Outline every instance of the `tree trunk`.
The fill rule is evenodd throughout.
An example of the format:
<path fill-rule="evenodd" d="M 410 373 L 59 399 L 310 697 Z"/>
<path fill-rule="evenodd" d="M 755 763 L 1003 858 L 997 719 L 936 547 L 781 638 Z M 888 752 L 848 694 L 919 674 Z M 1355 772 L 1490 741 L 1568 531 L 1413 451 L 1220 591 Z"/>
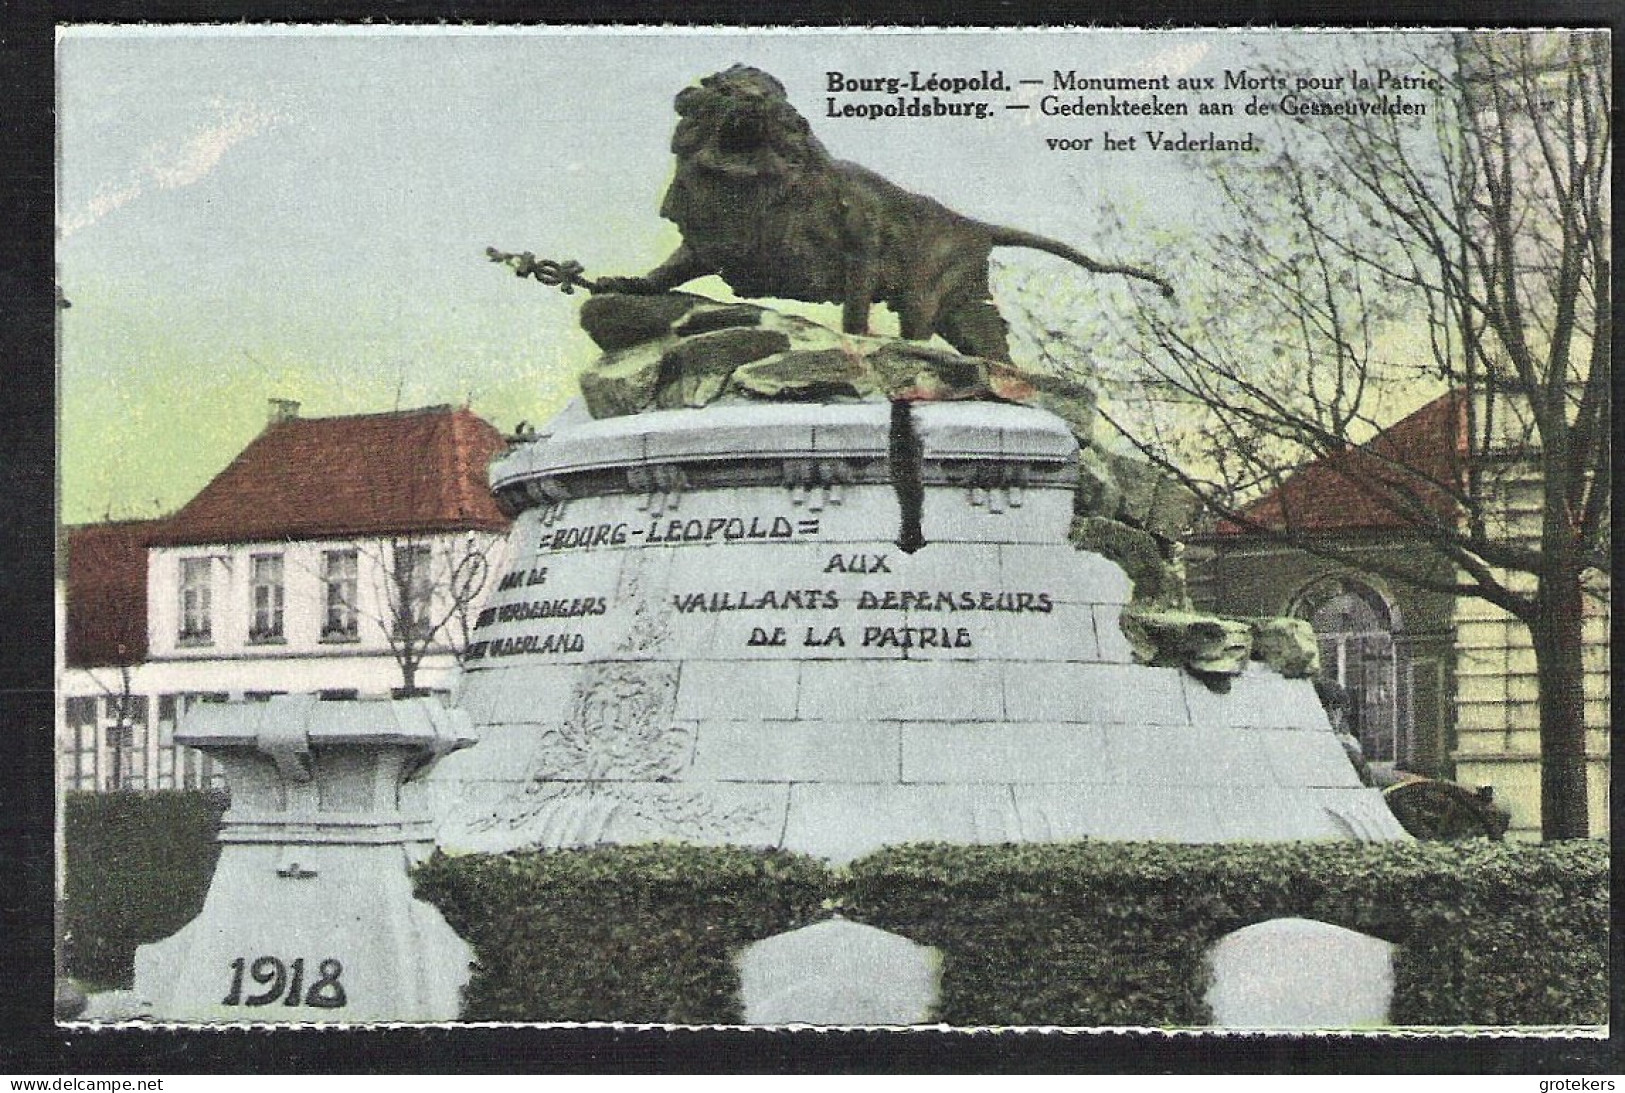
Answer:
<path fill-rule="evenodd" d="M 107 788 L 111 791 L 120 791 L 123 787 L 124 723 L 122 715 L 117 722 L 108 728 L 106 733 L 110 747 L 110 768 Z"/>
<path fill-rule="evenodd" d="M 1541 827 L 1543 840 L 1586 838 L 1589 832 L 1583 649 L 1583 591 L 1577 567 L 1556 566 L 1542 577 L 1538 599 L 1537 618 L 1531 630 L 1538 674 L 1541 771 Z"/>

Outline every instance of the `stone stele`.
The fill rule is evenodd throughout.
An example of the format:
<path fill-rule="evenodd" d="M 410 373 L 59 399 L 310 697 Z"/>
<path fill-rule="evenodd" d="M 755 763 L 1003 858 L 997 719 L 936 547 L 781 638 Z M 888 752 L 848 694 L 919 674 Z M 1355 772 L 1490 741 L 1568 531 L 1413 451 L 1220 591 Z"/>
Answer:
<path fill-rule="evenodd" d="M 736 959 L 746 1024 L 756 1025 L 819 1025 L 860 1026 L 913 1025 L 928 1022 L 939 994 L 941 959 L 939 951 L 875 927 L 834 918 L 759 941 L 743 950 Z"/>
<path fill-rule="evenodd" d="M 406 867 L 433 850 L 430 818 L 400 807 L 400 786 L 455 748 L 473 742 L 465 715 L 432 699 L 367 702 L 320 702 L 312 696 L 279 696 L 268 702 L 196 706 L 175 736 L 178 742 L 200 748 L 223 763 L 233 801 L 222 822 L 220 858 L 200 915 L 172 937 L 137 949 L 134 992 L 151 1018 L 167 1021 L 281 1023 L 442 1021 L 456 1019 L 473 954 L 434 907 L 413 898 Z"/>
<path fill-rule="evenodd" d="M 1375 790 L 1360 785 L 1308 681 L 1241 658 L 1221 694 L 1180 666 L 1139 663 L 1119 624 L 1132 584 L 1119 565 L 1070 541 L 1079 477 L 1079 423 L 1046 410 L 1054 387 L 923 345 L 816 333 L 806 321 L 735 305 L 724 315 L 682 296 L 679 306 L 592 301 L 592 314 L 620 322 L 605 358 L 582 381 L 588 396 L 492 466 L 492 485 L 515 517 L 507 572 L 478 617 L 456 700 L 479 731 L 480 745 L 447 758 L 426 782 L 448 851 L 660 841 L 781 847 L 843 863 L 886 845 L 917 841 L 994 843 L 1092 838 L 1185 841 L 1406 838 Z M 795 353 L 822 348 L 811 389 L 795 379 L 765 331 L 785 333 Z M 728 350 L 703 366 L 678 348 L 684 337 L 716 340 Z"/>
<path fill-rule="evenodd" d="M 1393 944 L 1371 936 L 1323 922 L 1298 918 L 1283 918 L 1257 923 L 1224 936 L 1208 954 L 1213 978 L 1206 998 L 1217 1027 L 1262 1029 L 1350 1029 L 1387 1025 L 1394 983 Z"/>

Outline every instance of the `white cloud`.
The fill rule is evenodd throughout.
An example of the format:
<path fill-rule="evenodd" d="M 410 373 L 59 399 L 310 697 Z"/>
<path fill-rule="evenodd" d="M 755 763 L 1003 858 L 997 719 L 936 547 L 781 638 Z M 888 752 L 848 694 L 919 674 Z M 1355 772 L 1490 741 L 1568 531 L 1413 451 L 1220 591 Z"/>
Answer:
<path fill-rule="evenodd" d="M 59 222 L 61 236 L 65 238 L 138 199 L 152 187 L 167 190 L 193 185 L 207 177 L 233 147 L 263 132 L 281 119 L 275 111 L 245 103 L 216 103 L 216 116 L 212 123 L 181 140 L 155 144 L 147 149 L 145 163 L 120 184 L 104 186 L 81 209 L 62 215 Z"/>
<path fill-rule="evenodd" d="M 159 148 L 146 169 L 147 174 L 163 189 L 174 189 L 194 184 L 208 175 L 231 148 L 267 129 L 277 118 L 273 112 L 247 104 L 238 104 L 214 125 L 193 135 L 176 149 Z"/>

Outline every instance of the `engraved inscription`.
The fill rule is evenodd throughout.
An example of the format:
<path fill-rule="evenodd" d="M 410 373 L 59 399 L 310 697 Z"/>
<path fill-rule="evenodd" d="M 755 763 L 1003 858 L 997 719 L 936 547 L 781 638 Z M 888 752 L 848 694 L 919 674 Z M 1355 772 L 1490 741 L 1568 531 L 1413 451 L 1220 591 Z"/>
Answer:
<path fill-rule="evenodd" d="M 320 1009 L 343 1008 L 347 1003 L 347 995 L 340 980 L 343 970 L 342 962 L 332 958 L 322 960 L 317 968 L 317 974 L 306 988 L 305 983 L 305 957 L 299 957 L 288 963 L 275 956 L 260 956 L 250 961 L 245 957 L 238 957 L 229 964 L 232 974 L 229 991 L 220 1004 L 226 1006 L 266 1006 L 280 1001 L 287 1007 L 301 1006 Z M 265 989 L 255 993 L 245 993 L 245 969 L 251 982 Z"/>
<path fill-rule="evenodd" d="M 578 633 L 533 633 L 499 638 L 471 643 L 464 654 L 465 662 L 477 661 L 485 658 L 532 654 L 583 653 L 586 649 L 585 637 Z"/>
<path fill-rule="evenodd" d="M 516 569 L 503 577 L 498 587 L 498 591 L 507 591 L 514 588 L 540 585 L 546 583 L 548 572 L 547 567 L 527 569 Z"/>
<path fill-rule="evenodd" d="M 606 546 L 621 546 L 627 543 L 631 534 L 628 525 L 623 522 L 612 524 L 606 523 L 594 525 L 556 528 L 544 533 L 537 546 L 538 551 L 557 551 L 571 549 L 594 549 Z"/>
<path fill-rule="evenodd" d="M 791 539 L 797 535 L 817 534 L 819 521 L 815 519 L 791 520 L 781 516 L 770 519 L 758 516 L 747 518 L 735 516 L 704 519 L 676 519 L 650 522 L 644 541 L 648 543 L 705 543 L 720 541 Z"/>
<path fill-rule="evenodd" d="M 549 618 L 572 618 L 605 614 L 608 608 L 607 600 L 602 597 L 581 598 L 509 603 L 485 608 L 479 614 L 473 628 L 477 630 L 493 624 Z"/>
<path fill-rule="evenodd" d="M 635 526 L 627 522 L 608 522 L 586 525 L 547 528 L 542 532 L 536 547 L 537 554 L 643 544 L 680 544 L 751 541 L 782 541 L 819 536 L 821 529 L 820 518 L 753 515 L 736 515 L 705 518 L 653 519 L 645 526 Z M 500 587 L 505 590 L 514 586 L 511 573 Z M 546 567 L 530 572 L 542 574 L 536 583 L 546 578 Z"/>
<path fill-rule="evenodd" d="M 673 607 L 680 613 L 757 610 L 832 609 L 840 607 L 839 594 L 833 590 L 772 590 L 757 594 L 748 592 L 692 593 L 675 594 L 672 598 Z"/>
<path fill-rule="evenodd" d="M 973 647 L 972 637 L 968 628 L 924 627 L 904 626 L 896 627 L 866 626 L 863 631 L 862 647 L 907 649 L 948 648 L 965 649 Z"/>
<path fill-rule="evenodd" d="M 789 542 L 820 534 L 820 519 L 767 513 L 695 516 L 668 513 L 660 518 L 568 524 L 561 520 L 542 532 L 536 554 L 564 553 L 520 566 L 504 577 L 493 601 L 479 613 L 465 661 L 479 668 L 500 657 L 651 656 L 675 636 L 773 656 L 816 650 L 823 656 L 849 649 L 854 656 L 975 649 L 986 635 L 976 626 L 947 625 L 926 615 L 1050 615 L 1057 607 L 1054 593 L 1039 589 L 971 587 L 876 587 L 876 579 L 901 582 L 911 563 L 896 551 L 845 549 L 793 556 L 809 572 L 765 588 L 755 578 L 726 589 L 708 581 L 703 586 L 671 589 L 673 551 L 635 549 L 641 546 L 676 547 Z M 589 556 L 594 550 L 632 547 L 622 554 L 613 587 L 596 587 L 601 564 Z M 744 566 L 755 573 L 784 573 L 783 566 Z M 563 622 L 559 628 L 532 630 L 526 623 Z M 703 621 L 718 615 L 715 628 Z"/>
<path fill-rule="evenodd" d="M 888 554 L 833 554 L 822 570 L 826 574 L 836 572 L 861 574 L 892 573 L 887 560 Z"/>
<path fill-rule="evenodd" d="M 856 607 L 861 610 L 939 611 L 948 612 L 972 611 L 1021 613 L 1028 612 L 1048 614 L 1054 609 L 1054 599 L 1048 592 L 970 590 L 954 591 L 890 590 L 881 592 L 866 590 L 859 593 Z"/>

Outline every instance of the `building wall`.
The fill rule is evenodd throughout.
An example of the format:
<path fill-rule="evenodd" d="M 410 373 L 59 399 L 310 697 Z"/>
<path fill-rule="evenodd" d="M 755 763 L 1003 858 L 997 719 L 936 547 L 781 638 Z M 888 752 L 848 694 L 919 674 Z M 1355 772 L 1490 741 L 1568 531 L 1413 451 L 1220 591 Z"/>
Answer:
<path fill-rule="evenodd" d="M 500 567 L 504 538 L 487 533 L 470 532 L 380 539 L 283 542 L 151 548 L 148 552 L 148 657 L 149 661 L 354 657 L 389 654 L 388 628 L 397 623 L 389 601 L 396 548 L 420 545 L 430 548 L 431 618 L 437 622 L 454 612 L 452 589 L 461 562 L 478 563 L 489 581 Z M 326 606 L 325 555 L 346 550 L 355 550 L 357 566 L 353 607 L 357 625 L 355 636 L 322 635 Z M 264 556 L 282 558 L 283 620 L 281 637 L 256 640 L 250 632 L 255 610 L 253 595 L 254 558 Z M 210 631 L 207 641 L 182 636 L 182 566 L 189 561 L 204 564 L 208 574 Z M 449 631 L 459 627 L 455 616 L 446 624 Z M 489 590 L 481 587 L 477 599 L 482 601 Z"/>
<path fill-rule="evenodd" d="M 1418 772 L 1494 789 L 1496 802 L 1511 812 L 1511 837 L 1538 839 L 1540 830 L 1538 678 L 1527 627 L 1503 610 L 1477 597 L 1450 597 L 1355 574 L 1395 598 L 1410 636 L 1413 718 L 1418 738 L 1438 741 L 1437 763 L 1415 762 Z M 1200 608 L 1231 614 L 1285 614 L 1301 591 L 1328 575 L 1351 571 L 1303 551 L 1239 536 L 1194 543 L 1186 553 L 1192 599 Z M 1588 599 L 1584 626 L 1589 774 L 1588 797 L 1591 834 L 1606 838 L 1609 821 L 1610 622 L 1605 587 Z M 1530 520 L 1528 491 L 1522 491 L 1509 502 L 1502 519 Z M 1401 542 L 1369 546 L 1372 555 L 1407 549 Z M 1533 579 L 1503 575 L 1515 588 Z"/>
<path fill-rule="evenodd" d="M 1449 697 L 1453 681 L 1453 597 L 1389 581 L 1296 548 L 1255 537 L 1236 535 L 1195 539 L 1187 546 L 1185 558 L 1188 585 L 1193 603 L 1198 609 L 1233 615 L 1286 616 L 1321 582 L 1340 577 L 1352 578 L 1376 590 L 1390 605 L 1402 628 L 1396 638 L 1409 687 L 1409 714 L 1415 749 L 1406 767 L 1419 773 L 1448 778 L 1457 777 L 1453 766 L 1454 726 Z M 1374 538 L 1364 546 L 1339 544 L 1380 563 L 1385 557 L 1414 559 L 1414 548 L 1400 538 Z M 1450 568 L 1441 561 L 1438 576 L 1449 577 Z"/>
<path fill-rule="evenodd" d="M 199 752 L 174 744 L 174 732 L 187 711 L 200 701 L 262 701 L 277 693 L 325 693 L 332 697 L 385 697 L 402 685 L 402 670 L 384 633 L 391 616 L 385 598 L 392 553 L 390 540 L 319 541 L 152 548 L 147 552 L 149 659 L 133 666 L 65 667 L 59 681 L 58 765 L 64 787 L 71 790 L 203 788 L 224 785 L 219 770 Z M 483 559 L 488 578 L 466 610 L 470 626 L 504 568 L 505 538 L 487 532 L 413 537 L 431 548 L 431 618 L 437 621 L 453 611 L 452 576 L 459 562 L 474 553 Z M 354 547 L 357 554 L 356 636 L 353 640 L 323 639 L 321 632 L 325 611 L 322 554 Z M 252 556 L 272 554 L 283 556 L 283 637 L 279 640 L 250 640 Z M 180 572 L 182 559 L 207 559 L 210 576 L 210 633 L 207 642 L 181 640 Z M 415 683 L 426 690 L 448 692 L 457 684 L 458 666 L 452 642 L 459 639 L 457 618 L 426 649 Z"/>
<path fill-rule="evenodd" d="M 1539 690 L 1534 651 L 1527 627 L 1505 610 L 1479 599 L 1462 598 L 1455 604 L 1458 744 L 1457 762 L 1464 781 L 1496 785 L 1497 800 L 1512 811 L 1512 834 L 1517 837 L 1540 837 Z M 1583 627 L 1587 737 L 1589 827 L 1594 836 L 1607 837 L 1609 818 L 1610 625 L 1607 581 L 1601 578 L 1586 601 Z M 1537 482 L 1532 473 L 1506 473 L 1497 484 L 1500 503 L 1491 515 L 1493 534 L 1538 542 L 1540 514 Z M 1524 574 L 1498 573 L 1499 578 L 1517 591 L 1533 591 L 1535 578 Z"/>

